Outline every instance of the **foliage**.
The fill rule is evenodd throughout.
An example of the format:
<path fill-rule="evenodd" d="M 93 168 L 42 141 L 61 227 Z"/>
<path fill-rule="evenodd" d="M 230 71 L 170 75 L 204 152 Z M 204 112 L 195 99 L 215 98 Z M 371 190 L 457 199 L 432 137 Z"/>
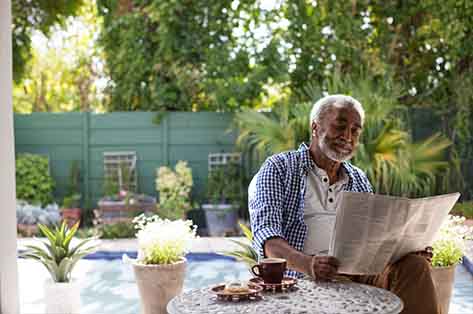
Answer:
<path fill-rule="evenodd" d="M 67 18 L 76 14 L 83 2 L 82 0 L 76 0 L 72 1 L 68 0 L 54 1 L 55 2 L 44 1 L 16 0 L 12 2 L 12 26 L 13 62 L 14 78 L 16 82 L 20 82 L 25 72 L 25 68 L 31 57 L 31 39 L 32 33 L 36 30 L 48 35 L 55 24 L 64 24 Z"/>
<path fill-rule="evenodd" d="M 210 171 L 207 184 L 207 195 L 209 203 L 218 204 L 236 204 L 240 203 L 242 195 L 242 170 L 240 164 L 234 162 L 226 165 L 221 165 L 216 167 Z"/>
<path fill-rule="evenodd" d="M 473 203 L 472 201 L 468 201 L 470 202 L 457 203 L 454 207 L 452 211 L 453 212 L 466 218 L 467 219 L 473 219 Z"/>
<path fill-rule="evenodd" d="M 147 264 L 171 264 L 180 261 L 185 255 L 191 242 L 196 236 L 196 226 L 193 226 L 191 220 L 164 220 L 157 216 L 146 217 L 145 215 L 140 215 L 133 220 L 138 231 L 136 235 L 139 247 L 138 254 L 138 263 Z"/>
<path fill-rule="evenodd" d="M 273 108 L 270 113 L 260 112 L 249 109 L 245 109 L 235 114 L 235 125 L 240 131 L 239 135 L 237 139 L 237 144 L 244 150 L 249 151 L 256 150 L 259 154 L 266 156 L 276 152 L 280 152 L 293 149 L 303 142 L 307 142 L 310 137 L 309 118 L 312 105 L 309 103 L 299 103 L 292 105 L 288 103 L 280 103 Z"/>
<path fill-rule="evenodd" d="M 405 122 L 406 113 L 398 101 L 401 89 L 390 76 L 386 76 L 383 80 L 377 81 L 364 76 L 355 78 L 348 76 L 342 78 L 335 76 L 328 86 L 329 93 L 345 93 L 351 95 L 360 101 L 363 105 L 366 115 L 361 141 L 353 162 L 366 172 L 376 192 L 394 195 L 411 197 L 432 195 L 440 191 L 446 191 L 449 187 L 442 186 L 442 178 L 450 168 L 454 169 L 446 160 L 447 148 L 451 145 L 451 141 L 439 134 L 435 134 L 419 142 L 413 142 L 409 126 Z M 461 174 L 450 170 L 452 176 L 457 177 Z"/>
<path fill-rule="evenodd" d="M 105 239 L 112 239 L 131 238 L 135 237 L 136 231 L 134 226 L 132 223 L 122 222 L 111 224 L 105 224 L 98 227 L 98 234 L 100 238 Z"/>
<path fill-rule="evenodd" d="M 61 218 L 58 206 L 57 204 L 50 204 L 42 208 L 40 205 L 32 205 L 25 201 L 17 200 L 16 207 L 16 215 L 18 224 L 32 225 L 40 224 L 47 225 L 53 225 L 59 223 Z"/>
<path fill-rule="evenodd" d="M 229 240 L 231 241 L 239 246 L 241 249 L 229 252 L 222 252 L 221 254 L 234 257 L 238 260 L 243 262 L 247 264 L 249 268 L 258 263 L 258 254 L 251 244 L 253 240 L 253 236 L 252 232 L 249 227 L 239 221 L 239 226 L 243 232 L 245 236 L 246 240 L 250 242 L 250 244 L 235 240 Z"/>
<path fill-rule="evenodd" d="M 176 219 L 183 218 L 186 212 L 193 208 L 190 199 L 190 195 L 193 184 L 192 175 L 192 170 L 187 166 L 187 162 L 183 161 L 179 161 L 175 166 L 175 171 L 165 166 L 159 168 L 157 172 L 156 187 L 159 194 L 159 201 L 158 214 L 163 218 Z"/>
<path fill-rule="evenodd" d="M 78 161 L 73 161 L 70 169 L 69 176 L 69 182 L 67 188 L 67 194 L 63 199 L 62 208 L 79 208 L 80 206 L 82 195 L 78 192 L 80 192 L 80 170 Z"/>
<path fill-rule="evenodd" d="M 75 193 L 64 197 L 63 200 L 62 208 L 80 208 L 81 194 Z"/>
<path fill-rule="evenodd" d="M 99 13 L 104 19 L 104 28 L 101 38 L 111 79 L 108 89 L 111 99 L 108 110 L 144 110 L 148 111 L 173 110 L 235 110 L 242 106 L 252 106 L 264 91 L 263 86 L 269 77 L 279 78 L 287 67 L 279 60 L 276 42 L 266 43 L 264 47 L 255 48 L 257 34 L 254 28 L 264 19 L 268 24 L 272 19 L 272 14 L 259 15 L 257 1 L 232 2 L 228 1 L 165 1 L 161 0 L 143 1 L 126 1 L 102 0 L 98 2 Z M 272 62 L 265 62 L 269 55 Z"/>
<path fill-rule="evenodd" d="M 101 53 L 99 48 L 95 46 L 94 42 L 99 30 L 100 22 L 97 17 L 95 0 L 86 0 L 76 12 L 77 16 L 66 19 L 61 23 L 50 27 L 49 36 L 37 31 L 32 32 L 33 44 L 30 50 L 31 56 L 27 66 L 24 70 L 23 79 L 15 84 L 13 92 L 13 98 L 15 112 L 26 113 L 42 111 L 51 112 L 101 110 L 101 95 L 100 80 L 104 79 L 103 67 L 101 63 Z"/>
<path fill-rule="evenodd" d="M 43 264 L 50 274 L 54 282 L 70 282 L 71 278 L 71 272 L 78 261 L 83 257 L 93 252 L 97 247 L 85 245 L 94 239 L 92 238 L 79 241 L 75 246 L 71 246 L 71 242 L 78 228 L 79 222 L 69 229 L 64 221 L 60 226 L 56 226 L 53 230 L 44 225 L 38 225 L 42 235 L 46 237 L 48 241 L 38 240 L 43 246 L 33 245 L 24 245 L 28 249 L 19 255 L 25 258 L 36 260 Z"/>
<path fill-rule="evenodd" d="M 49 167 L 49 159 L 45 156 L 30 154 L 19 154 L 16 159 L 16 182 L 17 198 L 27 201 L 34 204 L 38 203 L 44 205 L 51 203 L 53 198 L 54 181 L 50 174 Z"/>
<path fill-rule="evenodd" d="M 445 267 L 458 264 L 463 256 L 466 249 L 465 240 L 473 240 L 473 228 L 464 225 L 465 218 L 456 216 L 449 215 L 443 224 L 435 241 L 432 246 L 433 248 L 433 252 L 432 265 L 438 267 Z"/>
<path fill-rule="evenodd" d="M 444 177 L 458 178 L 462 175 L 453 164 L 446 161 L 446 150 L 452 143 L 438 133 L 422 141 L 413 142 L 408 127 L 404 122 L 406 114 L 399 103 L 400 87 L 395 84 L 389 75 L 378 81 L 365 74 L 353 77 L 335 73 L 333 80 L 327 80 L 326 87 L 329 93 L 342 93 L 354 96 L 363 104 L 366 115 L 362 137 L 353 162 L 366 172 L 377 193 L 414 197 L 433 194 L 455 188 L 455 186 L 444 184 Z M 286 150 L 296 149 L 299 144 L 309 139 L 311 105 L 307 104 L 291 106 L 292 101 L 288 100 L 275 107 L 273 112 L 267 114 L 246 110 L 235 115 L 235 122 L 241 131 L 237 143 L 245 151 L 257 150 L 263 157 Z M 309 99 L 312 103 L 323 96 L 317 84 L 309 82 L 304 88 L 292 97 L 301 97 Z"/>

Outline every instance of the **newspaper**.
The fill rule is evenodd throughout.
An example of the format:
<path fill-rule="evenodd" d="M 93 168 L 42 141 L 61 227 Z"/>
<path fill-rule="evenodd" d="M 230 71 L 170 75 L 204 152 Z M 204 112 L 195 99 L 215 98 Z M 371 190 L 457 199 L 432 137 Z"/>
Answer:
<path fill-rule="evenodd" d="M 408 253 L 422 250 L 431 245 L 442 223 L 458 199 L 461 194 L 457 193 L 424 198 L 412 199 L 366 193 L 343 192 L 342 198 L 337 213 L 335 225 L 329 248 L 329 254 L 337 258 L 340 262 L 339 273 L 354 274 L 376 274 L 382 272 L 387 265 L 395 262 Z"/>

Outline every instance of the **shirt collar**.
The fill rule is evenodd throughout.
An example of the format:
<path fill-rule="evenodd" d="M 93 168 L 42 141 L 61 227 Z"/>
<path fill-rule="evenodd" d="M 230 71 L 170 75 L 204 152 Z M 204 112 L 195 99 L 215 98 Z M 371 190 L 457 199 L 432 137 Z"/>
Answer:
<path fill-rule="evenodd" d="M 304 143 L 303 143 L 299 146 L 298 151 L 300 154 L 302 162 L 303 167 L 308 171 L 312 170 L 316 168 L 318 169 L 315 164 L 310 155 L 309 147 Z M 345 161 L 341 163 L 341 166 L 344 171 L 345 175 L 347 175 L 349 180 L 353 179 L 353 172 L 350 170 L 352 169 L 349 163 Z"/>

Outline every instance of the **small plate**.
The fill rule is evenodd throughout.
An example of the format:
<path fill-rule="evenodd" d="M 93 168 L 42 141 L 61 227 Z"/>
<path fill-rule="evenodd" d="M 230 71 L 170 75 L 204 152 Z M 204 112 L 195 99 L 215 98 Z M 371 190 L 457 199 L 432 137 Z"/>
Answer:
<path fill-rule="evenodd" d="M 221 284 L 213 287 L 209 290 L 213 293 L 217 295 L 217 299 L 225 301 L 233 301 L 235 302 L 245 300 L 261 300 L 261 292 L 263 291 L 263 287 L 259 285 L 249 282 L 248 284 L 249 292 L 231 292 L 225 291 L 225 284 Z"/>
<path fill-rule="evenodd" d="M 264 291 L 277 292 L 282 292 L 287 291 L 294 287 L 297 283 L 297 279 L 290 277 L 285 277 L 283 278 L 281 283 L 279 284 L 275 284 L 265 283 L 262 278 L 257 277 L 253 277 L 255 278 L 250 279 L 250 282 L 260 286 L 263 287 Z"/>

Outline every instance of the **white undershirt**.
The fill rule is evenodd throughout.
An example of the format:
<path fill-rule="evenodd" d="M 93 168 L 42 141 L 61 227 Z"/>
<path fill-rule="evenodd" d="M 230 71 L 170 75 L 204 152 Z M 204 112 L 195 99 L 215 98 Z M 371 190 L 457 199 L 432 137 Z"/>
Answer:
<path fill-rule="evenodd" d="M 315 166 L 313 170 L 309 172 L 307 178 L 304 205 L 304 220 L 308 228 L 307 237 L 304 244 L 304 253 L 311 255 L 324 254 L 328 253 L 329 246 L 334 227 L 337 207 L 339 206 L 343 189 L 343 185 L 348 182 L 348 177 L 342 169 L 342 178 L 330 186 L 328 174 L 322 169 Z"/>

